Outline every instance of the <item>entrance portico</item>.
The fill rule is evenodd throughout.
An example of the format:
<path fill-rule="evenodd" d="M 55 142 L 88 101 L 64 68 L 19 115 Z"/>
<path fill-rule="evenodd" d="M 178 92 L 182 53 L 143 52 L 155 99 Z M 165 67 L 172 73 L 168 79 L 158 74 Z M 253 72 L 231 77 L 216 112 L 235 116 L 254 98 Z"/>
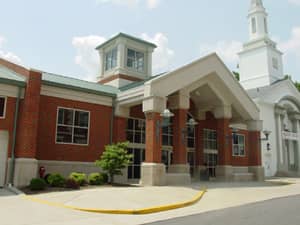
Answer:
<path fill-rule="evenodd" d="M 208 171 L 208 176 L 215 176 L 219 179 L 233 180 L 240 174 L 252 174 L 254 178 L 261 179 L 263 175 L 261 169 L 259 141 L 260 137 L 261 123 L 259 119 L 259 112 L 255 105 L 215 53 L 172 72 L 153 78 L 139 85 L 122 92 L 117 99 L 116 113 L 122 114 L 124 120 L 137 117 L 145 120 L 145 138 L 144 142 L 145 150 L 145 158 L 141 166 L 141 185 L 157 185 L 190 183 L 192 171 L 194 178 L 199 178 L 201 172 Z M 174 114 L 167 125 L 162 113 L 167 108 Z M 198 124 L 194 127 L 188 127 L 189 118 L 193 118 Z M 232 126 L 239 126 L 239 134 L 233 133 Z M 167 166 L 162 161 L 167 155 L 169 159 Z M 171 154 L 166 155 L 163 149 L 167 149 Z"/>

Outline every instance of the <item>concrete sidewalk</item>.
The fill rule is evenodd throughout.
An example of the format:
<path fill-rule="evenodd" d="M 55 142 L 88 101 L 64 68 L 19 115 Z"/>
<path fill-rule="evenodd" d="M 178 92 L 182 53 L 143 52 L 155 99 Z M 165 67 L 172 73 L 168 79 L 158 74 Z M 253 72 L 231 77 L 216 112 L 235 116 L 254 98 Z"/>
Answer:
<path fill-rule="evenodd" d="M 243 183 L 199 182 L 187 187 L 163 187 L 119 188 L 103 188 L 72 192 L 54 193 L 35 195 L 37 197 L 57 202 L 69 204 L 74 204 L 87 207 L 112 207 L 121 209 L 128 208 L 139 208 L 187 200 L 195 195 L 201 187 L 206 186 L 209 190 L 198 203 L 188 207 L 159 213 L 144 215 L 116 215 L 89 213 L 54 207 L 22 199 L 21 196 L 6 197 L 0 198 L 1 218 L 1 225 L 30 225 L 59 225 L 68 224 L 77 225 L 81 224 L 110 225 L 133 225 L 146 223 L 189 215 L 251 203 L 276 198 L 300 194 L 300 179 L 281 179 L 285 181 L 291 181 L 295 183 L 291 185 L 279 185 L 275 183 L 266 182 L 262 183 Z"/>

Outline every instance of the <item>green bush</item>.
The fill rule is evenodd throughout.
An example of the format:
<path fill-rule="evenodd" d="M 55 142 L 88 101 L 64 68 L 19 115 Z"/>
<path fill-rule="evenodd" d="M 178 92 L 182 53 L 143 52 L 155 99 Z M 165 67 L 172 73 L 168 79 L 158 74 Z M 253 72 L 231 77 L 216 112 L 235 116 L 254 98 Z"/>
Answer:
<path fill-rule="evenodd" d="M 47 179 L 48 183 L 53 187 L 63 187 L 65 183 L 65 178 L 61 175 L 57 173 L 58 174 L 50 174 Z"/>
<path fill-rule="evenodd" d="M 68 188 L 78 190 L 76 189 L 80 189 L 80 186 L 78 182 L 73 179 L 69 178 L 68 178 L 65 183 L 65 187 Z"/>
<path fill-rule="evenodd" d="M 69 177 L 70 179 L 74 179 L 77 183 L 79 183 L 80 186 L 86 185 L 87 184 L 86 175 L 87 174 L 74 172 L 70 174 Z"/>
<path fill-rule="evenodd" d="M 32 190 L 43 190 L 45 189 L 47 185 L 44 179 L 38 178 L 33 178 L 30 182 L 29 188 Z"/>
<path fill-rule="evenodd" d="M 104 180 L 104 176 L 103 178 L 102 174 L 98 173 L 91 173 L 90 175 L 89 173 L 88 180 L 89 184 L 92 185 L 101 185 L 105 183 Z"/>
<path fill-rule="evenodd" d="M 109 178 L 107 173 L 99 173 L 102 175 L 103 181 L 105 184 L 108 183 Z"/>

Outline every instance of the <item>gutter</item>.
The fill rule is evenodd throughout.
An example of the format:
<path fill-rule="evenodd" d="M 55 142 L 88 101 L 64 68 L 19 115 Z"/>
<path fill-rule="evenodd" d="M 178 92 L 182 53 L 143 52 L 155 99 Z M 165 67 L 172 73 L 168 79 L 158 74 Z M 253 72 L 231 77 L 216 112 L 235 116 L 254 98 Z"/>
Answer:
<path fill-rule="evenodd" d="M 113 97 L 112 100 L 112 110 L 110 124 L 110 144 L 113 144 L 113 137 L 114 121 L 115 108 L 116 104 L 116 97 Z"/>
<path fill-rule="evenodd" d="M 9 175 L 9 184 L 13 184 L 14 177 L 15 165 L 15 150 L 16 142 L 17 124 L 18 120 L 19 112 L 20 101 L 22 88 L 20 87 L 18 87 L 18 94 L 16 102 L 14 118 L 13 132 L 13 136 L 11 152 L 11 167 Z"/>

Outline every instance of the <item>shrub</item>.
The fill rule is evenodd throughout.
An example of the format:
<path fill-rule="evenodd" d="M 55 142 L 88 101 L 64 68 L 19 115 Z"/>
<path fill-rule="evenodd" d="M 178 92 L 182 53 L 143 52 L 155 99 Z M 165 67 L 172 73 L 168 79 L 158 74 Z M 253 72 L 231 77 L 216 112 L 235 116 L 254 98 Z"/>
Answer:
<path fill-rule="evenodd" d="M 38 178 L 33 178 L 30 182 L 29 188 L 32 190 L 43 190 L 45 189 L 47 185 L 44 179 Z"/>
<path fill-rule="evenodd" d="M 99 173 L 102 175 L 103 181 L 105 184 L 108 183 L 109 178 L 107 173 Z"/>
<path fill-rule="evenodd" d="M 74 179 L 77 183 L 79 183 L 80 186 L 82 186 L 86 184 L 87 184 L 86 177 L 86 175 L 87 174 L 74 172 L 70 174 L 69 177 L 70 179 Z"/>
<path fill-rule="evenodd" d="M 63 187 L 65 183 L 65 178 L 61 175 L 57 173 L 58 174 L 51 174 L 49 175 L 47 180 L 49 184 L 53 187 Z"/>
<path fill-rule="evenodd" d="M 102 175 L 103 174 L 97 173 L 91 173 L 88 177 L 88 181 L 90 185 L 99 185 L 104 184 L 104 179 Z"/>
<path fill-rule="evenodd" d="M 68 178 L 65 183 L 65 187 L 67 188 L 74 189 L 78 190 L 76 189 L 80 189 L 80 185 L 79 184 L 76 180 L 69 178 Z"/>

